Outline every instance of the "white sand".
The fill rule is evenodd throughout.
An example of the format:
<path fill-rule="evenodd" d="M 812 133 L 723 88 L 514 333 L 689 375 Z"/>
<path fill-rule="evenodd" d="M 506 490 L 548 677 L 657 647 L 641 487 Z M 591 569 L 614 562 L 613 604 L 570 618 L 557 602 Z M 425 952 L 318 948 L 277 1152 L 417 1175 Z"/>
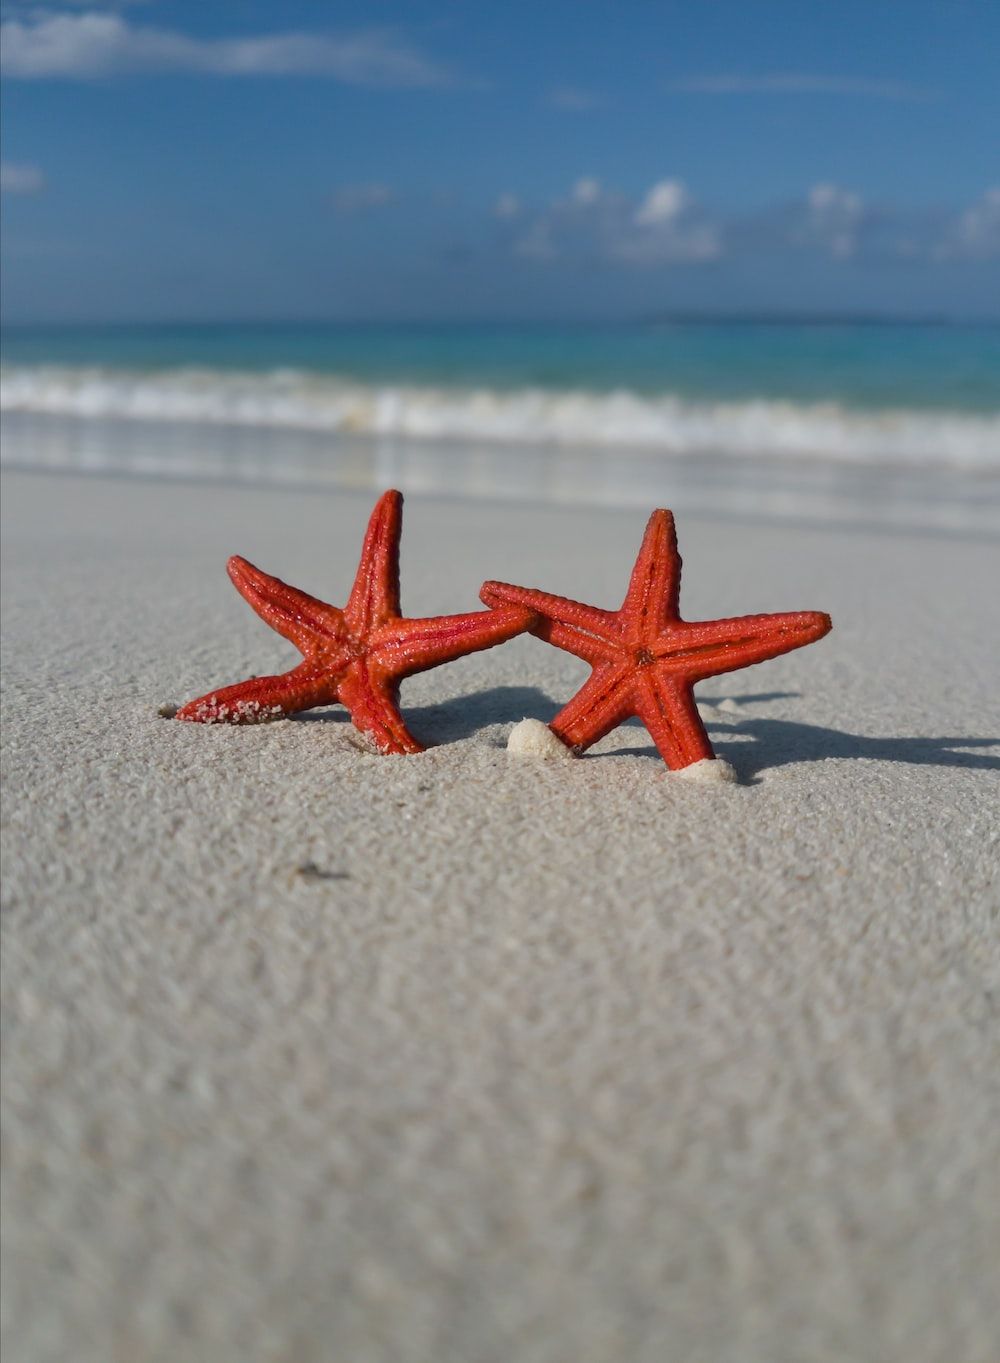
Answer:
<path fill-rule="evenodd" d="M 232 551 L 334 602 L 350 583 L 371 498 L 11 474 L 5 481 L 5 1339 L 9 1363 L 810 1363 L 995 1363 L 1000 1332 L 1000 951 L 998 947 L 998 544 L 682 518 L 688 617 L 798 608 L 830 609 L 835 632 L 816 646 L 704 686 L 710 730 L 740 785 L 671 780 L 640 727 L 624 727 L 579 761 L 530 761 L 504 751 L 515 722 L 549 719 L 587 668 L 530 638 L 412 680 L 403 699 L 414 732 L 440 745 L 421 757 L 377 758 L 336 715 L 241 729 L 177 724 L 157 709 L 295 658 L 236 596 L 223 569 Z M 403 606 L 413 614 L 471 609 L 483 577 L 514 580 L 616 606 L 646 518 L 641 513 L 408 502 L 403 543 Z"/>

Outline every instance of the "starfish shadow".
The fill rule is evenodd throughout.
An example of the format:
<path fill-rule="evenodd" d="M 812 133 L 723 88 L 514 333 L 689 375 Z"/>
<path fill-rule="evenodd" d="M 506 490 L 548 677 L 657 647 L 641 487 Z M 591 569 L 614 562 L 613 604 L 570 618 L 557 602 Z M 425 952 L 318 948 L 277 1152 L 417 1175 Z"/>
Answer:
<path fill-rule="evenodd" d="M 404 713 L 407 724 L 422 742 L 435 746 L 458 742 L 491 725 L 519 722 L 522 718 L 533 718 L 548 722 L 560 708 L 538 688 L 525 686 L 497 686 L 429 705 L 406 705 L 404 696 Z M 294 722 L 332 722 L 351 723 L 346 710 L 338 707 L 318 709 L 292 716 Z"/>
<path fill-rule="evenodd" d="M 698 697 L 698 703 L 706 708 L 718 705 L 722 700 L 729 700 L 740 706 L 755 703 L 764 703 L 774 701 L 800 698 L 801 692 L 771 691 L 756 693 L 745 693 L 737 695 L 713 697 Z M 634 727 L 645 731 L 645 727 L 641 719 L 636 716 L 631 716 L 623 721 L 619 727 Z M 646 749 L 633 749 L 629 752 L 636 753 L 647 751 Z M 732 717 L 731 713 L 726 717 L 731 721 Z M 655 747 L 647 750 L 655 752 Z"/>
<path fill-rule="evenodd" d="M 333 705 L 295 713 L 282 718 L 281 722 L 300 723 L 342 723 L 351 724 L 350 717 L 346 709 L 339 705 Z"/>
<path fill-rule="evenodd" d="M 777 691 L 738 694 L 718 699 L 730 699 L 736 704 L 742 705 L 754 703 L 762 703 L 780 700 L 800 698 L 801 692 Z"/>
<path fill-rule="evenodd" d="M 793 763 L 834 759 L 864 759 L 918 765 L 1000 771 L 1000 754 L 959 750 L 999 747 L 1000 738 L 903 736 L 872 737 L 794 721 L 763 718 L 752 718 L 723 725 L 709 718 L 708 729 L 720 731 L 719 749 L 728 749 L 724 754 L 751 775 Z M 726 732 L 739 737 L 739 741 L 731 744 L 725 742 Z"/>
<path fill-rule="evenodd" d="M 814 762 L 835 759 L 859 759 L 980 770 L 1000 770 L 1000 754 L 959 750 L 1000 747 L 1000 738 L 899 736 L 871 737 L 795 721 L 765 718 L 731 719 L 709 715 L 704 718 L 718 756 L 732 762 L 744 778 L 752 778 L 767 770 L 802 762 Z M 618 754 L 659 756 L 654 746 L 619 749 Z"/>
<path fill-rule="evenodd" d="M 512 685 L 489 688 L 430 705 L 405 707 L 407 722 L 412 723 L 414 731 L 429 743 L 436 746 L 460 741 L 491 725 L 515 723 L 527 717 L 548 722 L 560 708 L 538 688 Z"/>
<path fill-rule="evenodd" d="M 860 759 L 981 770 L 1000 770 L 1000 754 L 961 750 L 1000 747 L 1000 738 L 954 737 L 871 737 L 802 722 L 759 717 L 742 719 L 728 711 L 718 716 L 709 713 L 704 717 L 718 755 L 732 762 L 746 781 L 765 771 L 796 763 L 843 759 Z M 559 708 L 541 689 L 525 686 L 497 686 L 429 705 L 405 707 L 407 721 L 429 747 L 458 742 L 491 725 L 515 723 L 526 717 L 549 723 Z M 336 707 L 305 712 L 291 717 L 293 722 L 333 722 L 351 724 L 346 710 Z M 648 756 L 661 761 L 654 745 L 620 747 L 604 754 L 584 754 L 584 759 L 599 760 L 601 756 Z M 795 697 L 800 693 L 768 692 L 735 695 L 730 698 L 740 705 Z M 640 719 L 630 718 L 621 728 L 643 728 Z"/>

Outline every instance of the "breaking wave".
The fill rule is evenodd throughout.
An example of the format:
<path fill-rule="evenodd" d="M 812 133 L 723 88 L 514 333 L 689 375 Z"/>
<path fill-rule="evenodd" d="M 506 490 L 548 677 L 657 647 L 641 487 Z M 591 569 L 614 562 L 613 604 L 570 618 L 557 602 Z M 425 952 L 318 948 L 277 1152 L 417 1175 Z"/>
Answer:
<path fill-rule="evenodd" d="M 749 401 L 698 401 L 671 394 L 647 395 L 630 391 L 554 390 L 539 388 L 501 389 L 362 382 L 334 375 L 285 369 L 261 373 L 189 368 L 139 372 L 98 367 L 12 365 L 0 371 L 0 410 L 96 419 L 122 419 L 303 430 L 360 436 L 527 445 L 623 447 L 669 455 L 713 454 L 823 459 L 856 463 L 924 464 L 987 469 L 1000 467 L 1000 414 L 931 409 L 862 409 L 831 402 L 807 403 L 762 398 Z"/>

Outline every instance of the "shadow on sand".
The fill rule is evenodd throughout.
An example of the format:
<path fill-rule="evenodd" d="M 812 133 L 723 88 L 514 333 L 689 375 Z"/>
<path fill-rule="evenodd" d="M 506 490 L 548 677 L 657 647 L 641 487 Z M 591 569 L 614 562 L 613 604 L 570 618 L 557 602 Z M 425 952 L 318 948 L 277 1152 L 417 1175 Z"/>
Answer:
<path fill-rule="evenodd" d="M 547 723 L 556 713 L 559 707 L 537 688 L 521 686 L 498 686 L 430 705 L 406 705 L 404 696 L 403 711 L 408 728 L 422 742 L 435 746 L 458 742 L 491 725 L 516 723 L 525 718 L 537 718 Z M 347 712 L 338 707 L 305 712 L 293 717 L 294 722 L 348 722 Z"/>
<path fill-rule="evenodd" d="M 1000 746 L 1000 738 L 962 737 L 870 737 L 797 721 L 759 717 L 742 718 L 737 712 L 727 711 L 715 714 L 708 710 L 704 719 L 718 755 L 732 762 L 745 779 L 784 765 L 833 759 L 861 759 L 980 770 L 1000 770 L 1000 755 L 975 750 Z M 458 742 L 489 725 L 516 723 L 525 717 L 549 722 L 559 707 L 536 687 L 499 686 L 431 705 L 405 707 L 407 723 L 421 740 L 436 746 Z M 740 706 L 798 697 L 798 693 L 776 691 L 733 695 L 730 699 Z M 346 712 L 338 708 L 305 713 L 295 717 L 296 722 L 347 721 Z M 614 755 L 639 755 L 660 758 L 652 743 L 641 746 L 614 749 Z M 624 729 L 642 728 L 638 720 L 629 720 Z"/>
<path fill-rule="evenodd" d="M 802 722 L 761 717 L 743 717 L 729 710 L 715 715 L 709 708 L 703 717 L 718 756 L 732 762 L 745 780 L 765 771 L 800 762 L 813 762 L 834 759 L 861 759 L 980 770 L 1000 770 L 1000 755 L 960 749 L 980 749 L 1000 746 L 1000 738 L 962 737 L 871 737 Z M 730 699 L 739 706 L 797 697 L 799 693 L 770 692 L 734 695 Z M 618 751 L 657 756 L 655 747 L 650 745 Z"/>

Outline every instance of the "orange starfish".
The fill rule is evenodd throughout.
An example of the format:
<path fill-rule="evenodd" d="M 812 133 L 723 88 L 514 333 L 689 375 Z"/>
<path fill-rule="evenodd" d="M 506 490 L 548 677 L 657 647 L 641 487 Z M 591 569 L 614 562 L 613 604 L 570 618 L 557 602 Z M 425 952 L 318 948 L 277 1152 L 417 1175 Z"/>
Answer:
<path fill-rule="evenodd" d="M 356 728 L 371 735 L 383 753 L 416 753 L 424 750 L 407 729 L 398 708 L 398 684 L 405 677 L 505 641 L 532 625 L 534 614 L 518 606 L 451 616 L 413 619 L 401 617 L 399 599 L 399 546 L 402 518 L 402 494 L 391 489 L 380 498 L 370 518 L 357 574 L 346 607 L 342 610 L 322 602 L 261 571 L 240 556 L 231 557 L 227 566 L 232 582 L 262 619 L 299 649 L 305 660 L 286 674 L 255 678 L 214 692 L 186 704 L 177 712 L 177 719 L 199 722 L 256 723 L 335 702 L 345 705 Z"/>
<path fill-rule="evenodd" d="M 591 664 L 592 675 L 549 725 L 554 734 L 580 753 L 632 716 L 639 716 L 668 766 L 676 770 L 715 756 L 692 695 L 695 682 L 771 658 L 822 638 L 831 628 L 830 616 L 817 612 L 766 614 L 697 623 L 683 621 L 679 614 L 680 562 L 672 513 L 661 508 L 651 515 L 623 605 L 619 611 L 608 611 L 536 590 L 495 582 L 484 583 L 480 597 L 489 606 L 518 605 L 536 612 L 539 619 L 530 632 Z"/>

